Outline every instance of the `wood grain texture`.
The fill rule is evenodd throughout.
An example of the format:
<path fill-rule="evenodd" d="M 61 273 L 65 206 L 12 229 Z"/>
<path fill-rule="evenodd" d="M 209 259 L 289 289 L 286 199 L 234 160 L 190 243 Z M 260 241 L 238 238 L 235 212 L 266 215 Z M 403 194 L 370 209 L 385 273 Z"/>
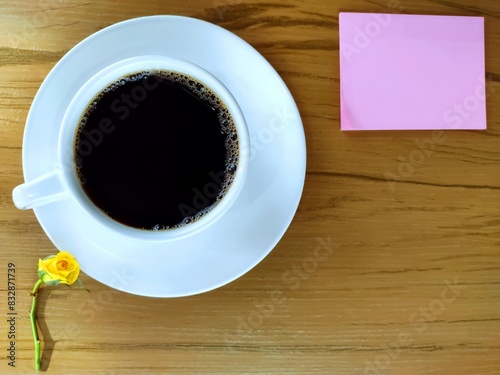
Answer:
<path fill-rule="evenodd" d="M 286 0 L 118 1 L 8 0 L 0 2 L 0 269 L 0 341 L 2 374 L 33 374 L 33 345 L 29 323 L 30 298 L 28 293 L 36 279 L 36 260 L 56 251 L 31 212 L 18 211 L 11 202 L 11 190 L 22 181 L 21 150 L 24 125 L 32 101 L 43 80 L 55 63 L 79 41 L 108 25 L 134 17 L 157 14 L 178 14 L 200 18 L 227 28 L 250 43 L 268 59 L 289 86 L 302 115 L 308 146 L 307 176 L 303 197 L 294 221 L 280 243 L 262 263 L 241 278 L 224 287 L 202 295 L 178 299 L 151 299 L 118 292 L 82 275 L 82 280 L 91 292 L 61 288 L 44 289 L 40 299 L 41 331 L 45 347 L 42 367 L 52 374 L 406 374 L 494 375 L 500 373 L 500 3 L 495 0 L 400 1 L 368 0 Z M 486 28 L 487 111 L 488 131 L 447 131 L 445 140 L 433 146 L 432 153 L 411 170 L 401 169 L 421 142 L 430 141 L 431 132 L 341 133 L 339 125 L 338 11 L 385 12 L 485 16 Z M 17 266 L 17 368 L 7 367 L 6 274 L 9 261 Z"/>

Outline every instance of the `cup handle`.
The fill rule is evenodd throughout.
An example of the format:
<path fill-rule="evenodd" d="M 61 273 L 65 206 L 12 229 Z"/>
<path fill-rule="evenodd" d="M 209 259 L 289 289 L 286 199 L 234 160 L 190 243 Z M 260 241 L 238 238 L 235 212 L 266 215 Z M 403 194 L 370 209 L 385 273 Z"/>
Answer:
<path fill-rule="evenodd" d="M 66 195 L 62 180 L 60 171 L 56 169 L 41 176 L 29 182 L 20 185 L 14 188 L 12 195 L 13 201 L 16 207 L 23 210 L 30 209 L 50 203 L 63 199 Z"/>

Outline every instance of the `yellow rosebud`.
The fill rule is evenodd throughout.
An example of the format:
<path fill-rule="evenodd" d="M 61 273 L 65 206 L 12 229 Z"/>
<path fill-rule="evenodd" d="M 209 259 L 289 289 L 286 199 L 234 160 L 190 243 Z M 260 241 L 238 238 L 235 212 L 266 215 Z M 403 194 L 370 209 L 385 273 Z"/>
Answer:
<path fill-rule="evenodd" d="M 66 251 L 62 251 L 57 254 L 39 260 L 38 269 L 38 275 L 46 285 L 56 285 L 60 283 L 70 285 L 77 281 L 80 272 L 79 265 L 75 258 Z"/>

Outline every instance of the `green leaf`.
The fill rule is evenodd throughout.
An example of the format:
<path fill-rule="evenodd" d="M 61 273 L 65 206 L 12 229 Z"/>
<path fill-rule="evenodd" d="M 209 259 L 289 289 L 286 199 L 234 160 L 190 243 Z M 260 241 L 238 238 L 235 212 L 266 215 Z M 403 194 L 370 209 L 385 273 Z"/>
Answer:
<path fill-rule="evenodd" d="M 44 279 L 43 281 L 46 285 L 51 286 L 57 286 L 60 282 L 59 280 L 55 280 L 51 279 L 46 280 Z"/>

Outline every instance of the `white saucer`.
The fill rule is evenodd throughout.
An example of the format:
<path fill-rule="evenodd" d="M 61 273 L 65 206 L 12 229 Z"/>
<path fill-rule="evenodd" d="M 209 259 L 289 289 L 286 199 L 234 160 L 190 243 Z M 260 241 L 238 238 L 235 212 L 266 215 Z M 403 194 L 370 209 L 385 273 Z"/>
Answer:
<path fill-rule="evenodd" d="M 58 249 L 64 249 L 75 255 L 85 273 L 103 283 L 120 290 L 139 295 L 159 297 L 180 297 L 212 290 L 236 279 L 258 264 L 276 245 L 287 229 L 297 209 L 304 183 L 306 163 L 306 145 L 301 119 L 295 103 L 285 84 L 269 63 L 252 47 L 237 36 L 215 25 L 195 19 L 176 16 L 154 16 L 134 19 L 116 24 L 94 34 L 77 45 L 59 61 L 42 84 L 31 107 L 24 136 L 23 163 L 25 180 L 29 181 L 57 167 L 57 143 L 62 117 L 69 102 L 76 92 L 93 74 L 116 61 L 139 55 L 167 55 L 187 60 L 203 67 L 224 83 L 240 104 L 249 127 L 252 149 L 252 154 L 246 182 L 237 200 L 226 215 L 206 230 L 191 237 L 169 242 L 136 242 L 114 234 L 96 225 L 69 199 L 35 209 L 35 213 L 44 230 Z"/>

